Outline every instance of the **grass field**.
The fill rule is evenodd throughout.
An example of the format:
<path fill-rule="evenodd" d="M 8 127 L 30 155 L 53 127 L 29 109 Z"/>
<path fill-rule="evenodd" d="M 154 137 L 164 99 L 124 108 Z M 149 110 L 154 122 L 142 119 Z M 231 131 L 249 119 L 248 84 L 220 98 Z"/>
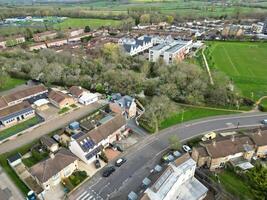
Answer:
<path fill-rule="evenodd" d="M 266 78 L 267 70 L 267 43 L 263 43 L 235 42 L 213 42 L 208 44 L 210 44 L 209 51 L 212 58 L 213 59 L 209 61 L 214 63 L 215 68 L 222 71 L 226 74 L 233 80 L 235 84 L 241 91 L 244 96 L 251 98 L 255 100 L 262 96 L 267 95 L 267 76 Z"/>
<path fill-rule="evenodd" d="M 254 194 L 253 196 L 253 191 L 251 191 L 250 186 L 245 183 L 242 179 L 238 177 L 235 173 L 226 170 L 223 172 L 218 174 L 219 179 L 221 183 L 225 190 L 232 194 L 236 197 L 238 197 L 243 200 L 255 199 Z"/>
<path fill-rule="evenodd" d="M 92 19 L 74 18 L 68 18 L 62 22 L 55 25 L 53 26 L 56 28 L 66 29 L 71 27 L 72 28 L 83 28 L 88 25 L 89 26 L 92 28 L 95 28 L 103 26 L 112 26 L 114 27 L 119 25 L 120 23 L 120 21 L 119 20 L 115 20 L 97 19 Z"/>
<path fill-rule="evenodd" d="M 0 87 L 0 91 L 8 90 L 13 88 L 19 85 L 21 85 L 25 83 L 26 81 L 21 79 L 11 78 L 9 78 L 6 84 L 2 87 Z"/>
<path fill-rule="evenodd" d="M 201 108 L 185 107 L 184 109 L 184 113 L 180 112 L 166 119 L 162 122 L 161 121 L 160 129 L 168 128 L 168 127 L 184 122 L 192 120 L 206 117 L 220 115 L 224 115 L 236 113 L 237 112 L 218 110 L 215 109 Z"/>

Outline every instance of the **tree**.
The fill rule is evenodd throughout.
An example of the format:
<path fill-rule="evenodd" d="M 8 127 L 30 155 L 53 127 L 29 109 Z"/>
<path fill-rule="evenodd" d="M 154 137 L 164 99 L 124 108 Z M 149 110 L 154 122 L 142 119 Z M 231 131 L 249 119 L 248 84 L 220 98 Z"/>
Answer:
<path fill-rule="evenodd" d="M 84 31 L 86 33 L 90 32 L 91 30 L 92 29 L 88 26 L 85 26 Z"/>
<path fill-rule="evenodd" d="M 151 102 L 147 105 L 146 106 L 146 111 L 140 120 L 141 124 L 147 126 L 155 132 L 158 132 L 160 125 L 161 122 L 172 114 L 178 110 L 178 108 L 168 97 L 164 96 L 156 96 L 152 98 Z"/>
<path fill-rule="evenodd" d="M 31 29 L 30 28 L 26 28 L 25 30 L 25 34 L 24 35 L 26 40 L 31 40 L 29 39 L 33 38 L 33 34 Z"/>
<path fill-rule="evenodd" d="M 166 16 L 166 21 L 168 24 L 172 24 L 174 20 L 174 17 L 170 15 Z"/>
<path fill-rule="evenodd" d="M 0 89 L 3 89 L 6 85 L 8 81 L 9 77 L 7 73 L 1 68 L 0 69 Z"/>
<path fill-rule="evenodd" d="M 173 135 L 168 138 L 168 139 L 170 147 L 172 150 L 179 150 L 181 147 L 181 143 L 179 137 L 175 135 Z"/>
<path fill-rule="evenodd" d="M 149 24 L 150 22 L 150 15 L 148 14 L 144 14 L 140 16 L 140 24 Z"/>

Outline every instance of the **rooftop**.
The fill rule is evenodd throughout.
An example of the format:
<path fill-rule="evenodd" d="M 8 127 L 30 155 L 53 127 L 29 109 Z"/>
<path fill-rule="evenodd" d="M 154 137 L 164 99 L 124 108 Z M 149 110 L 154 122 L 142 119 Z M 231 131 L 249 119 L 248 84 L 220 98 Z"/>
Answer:
<path fill-rule="evenodd" d="M 28 109 L 32 109 L 30 104 L 28 103 L 30 102 L 25 101 L 24 102 L 17 104 L 16 105 L 7 107 L 1 110 L 0 111 L 0 120 L 5 119 L 5 118 L 10 116 L 11 115 L 15 114 Z"/>
<path fill-rule="evenodd" d="M 51 90 L 49 93 L 48 98 L 51 99 L 56 102 L 59 103 L 67 98 L 71 98 L 70 96 L 59 91 Z"/>
<path fill-rule="evenodd" d="M 264 131 L 260 131 L 256 133 L 253 133 L 251 137 L 254 143 L 258 146 L 263 146 L 267 145 L 267 132 L 266 130 Z"/>

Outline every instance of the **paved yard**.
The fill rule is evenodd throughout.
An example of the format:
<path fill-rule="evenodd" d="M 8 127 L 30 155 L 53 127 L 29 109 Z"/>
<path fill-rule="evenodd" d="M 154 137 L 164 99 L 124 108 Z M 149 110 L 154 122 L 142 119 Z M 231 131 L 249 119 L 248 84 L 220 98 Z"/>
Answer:
<path fill-rule="evenodd" d="M 117 158 L 120 154 L 120 152 L 116 150 L 114 150 L 111 148 L 107 148 L 105 151 L 105 153 L 109 161 L 109 162 L 113 160 L 115 160 L 115 158 Z"/>
<path fill-rule="evenodd" d="M 24 200 L 23 196 L 6 174 L 3 172 L 1 166 L 0 169 L 0 200 Z"/>
<path fill-rule="evenodd" d="M 96 110 L 103 106 L 103 104 L 98 103 L 94 103 L 87 106 L 85 106 L 72 112 L 54 119 L 48 121 L 44 124 L 40 126 L 29 132 L 24 133 L 24 134 L 19 136 L 12 140 L 10 140 L 0 145 L 0 154 L 11 151 L 32 141 L 39 138 L 44 135 L 48 134 L 60 128 L 64 127 L 71 122 L 83 117 Z"/>
<path fill-rule="evenodd" d="M 48 104 L 48 109 L 46 109 L 42 111 L 37 111 L 39 115 L 45 119 L 46 121 L 54 118 L 58 116 L 58 111 L 60 110 L 51 104 Z"/>
<path fill-rule="evenodd" d="M 89 164 L 89 165 L 85 163 L 82 161 L 78 161 L 78 164 L 79 170 L 84 171 L 86 171 L 88 176 L 91 177 L 98 171 L 105 166 L 106 166 L 106 163 L 101 160 L 100 159 L 101 168 L 96 169 L 95 165 L 94 164 L 94 163 Z"/>
<path fill-rule="evenodd" d="M 47 190 L 44 196 L 44 199 L 47 200 L 61 200 L 63 199 L 65 194 L 64 192 L 64 188 L 61 183 L 57 185 L 52 187 L 48 192 Z"/>

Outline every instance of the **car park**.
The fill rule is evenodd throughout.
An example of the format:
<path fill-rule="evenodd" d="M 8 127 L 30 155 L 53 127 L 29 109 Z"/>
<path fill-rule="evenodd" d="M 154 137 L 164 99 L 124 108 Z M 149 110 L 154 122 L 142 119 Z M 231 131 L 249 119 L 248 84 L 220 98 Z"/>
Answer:
<path fill-rule="evenodd" d="M 182 147 L 185 152 L 191 152 L 192 151 L 190 147 L 187 145 L 183 145 Z"/>
<path fill-rule="evenodd" d="M 102 175 L 104 176 L 102 177 L 108 177 L 116 170 L 114 166 L 109 166 L 111 167 L 107 167 L 104 171 Z"/>
<path fill-rule="evenodd" d="M 120 167 L 124 162 L 125 164 L 126 160 L 125 158 L 120 158 L 115 162 L 115 166 Z"/>

